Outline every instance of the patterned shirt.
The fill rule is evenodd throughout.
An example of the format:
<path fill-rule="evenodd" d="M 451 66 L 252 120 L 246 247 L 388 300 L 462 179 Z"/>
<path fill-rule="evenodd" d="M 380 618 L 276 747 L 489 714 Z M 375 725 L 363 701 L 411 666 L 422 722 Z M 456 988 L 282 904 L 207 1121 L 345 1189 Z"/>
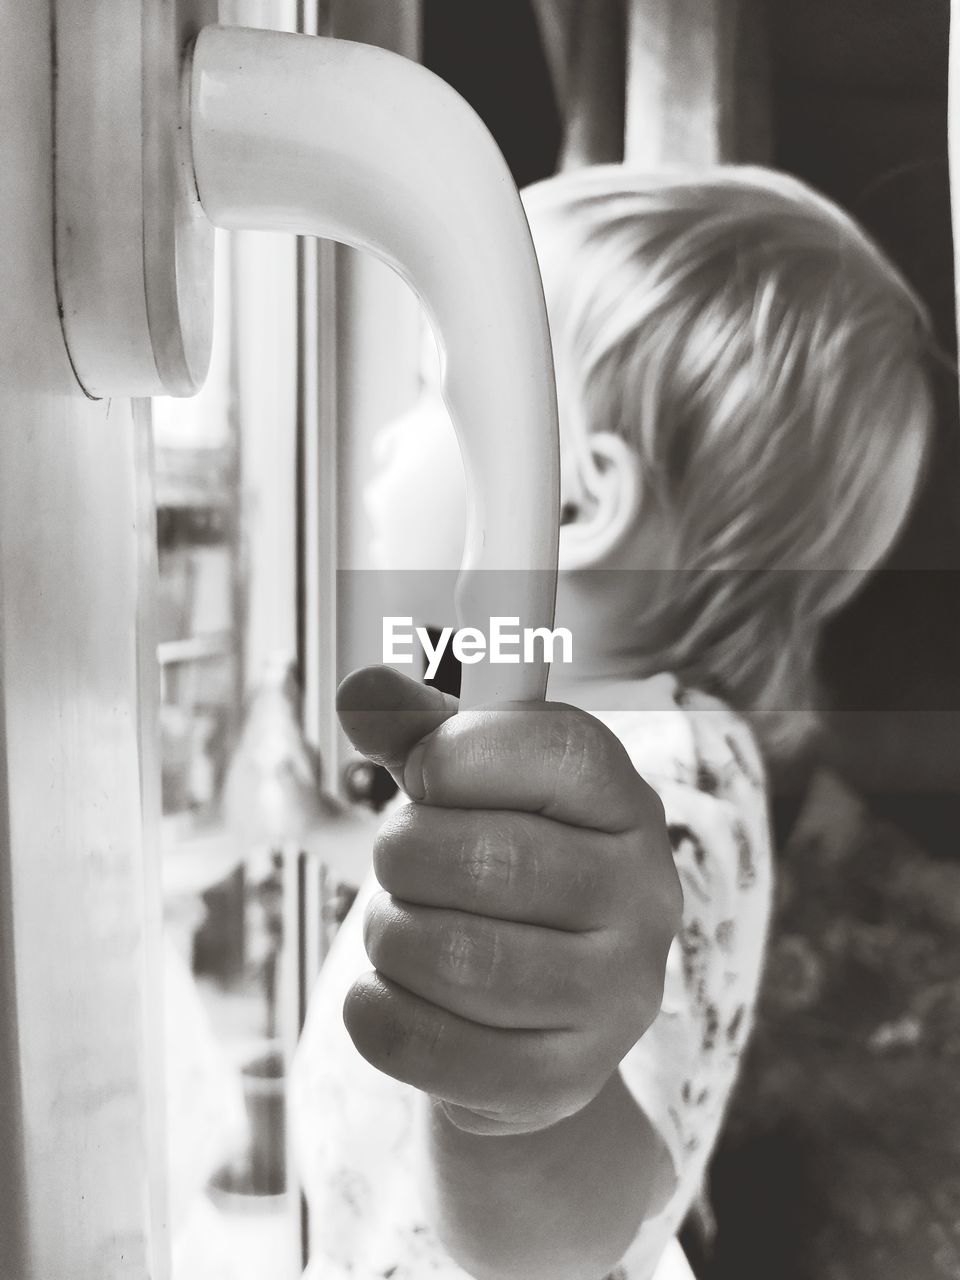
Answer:
<path fill-rule="evenodd" d="M 640 681 L 632 710 L 594 713 L 619 737 L 637 770 L 661 796 L 684 895 L 683 925 L 669 953 L 663 1002 L 657 1019 L 620 1063 L 621 1078 L 666 1143 L 676 1176 L 673 1192 L 664 1210 L 642 1224 L 611 1280 L 659 1280 L 679 1274 L 675 1236 L 700 1187 L 753 1021 L 771 907 L 771 855 L 764 770 L 750 729 L 720 701 L 680 688 L 673 676 Z M 417 1111 L 423 1095 L 379 1072 L 359 1056 L 344 1028 L 341 1013 L 344 997 L 355 978 L 370 967 L 362 945 L 363 908 L 379 887 L 371 875 L 338 934 L 316 983 L 291 1082 L 291 1121 L 311 1222 L 311 1280 L 468 1280 L 430 1231 L 419 1197 Z"/>

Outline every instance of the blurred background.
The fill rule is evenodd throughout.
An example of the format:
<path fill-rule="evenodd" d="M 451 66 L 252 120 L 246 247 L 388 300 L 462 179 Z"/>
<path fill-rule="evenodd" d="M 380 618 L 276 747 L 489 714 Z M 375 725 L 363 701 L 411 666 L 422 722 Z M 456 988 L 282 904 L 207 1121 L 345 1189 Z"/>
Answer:
<path fill-rule="evenodd" d="M 817 753 L 777 782 L 776 825 L 782 888 L 763 1005 L 753 1052 L 714 1169 L 711 1206 L 684 1239 L 701 1278 L 877 1280 L 960 1276 L 960 865 L 956 835 L 960 813 L 960 505 L 953 269 L 947 155 L 948 0 L 485 0 L 222 1 L 222 20 L 360 38 L 419 58 L 461 91 L 488 123 L 521 187 L 562 167 L 627 158 L 645 164 L 747 161 L 771 164 L 808 180 L 850 211 L 895 259 L 931 309 L 943 358 L 936 371 L 939 417 L 935 459 L 913 516 L 887 566 L 833 624 L 819 658 L 832 706 Z M 287 1152 L 283 1084 L 311 983 L 363 872 L 373 817 L 391 795 L 385 779 L 350 754 L 336 728 L 331 696 L 338 677 L 373 654 L 349 577 L 370 567 L 362 502 L 373 433 L 417 399 L 423 331 L 417 304 L 386 268 L 341 248 L 260 234 L 218 234 L 218 326 L 213 370 L 200 397 L 154 403 L 159 573 L 164 895 L 168 948 L 168 1059 L 174 1187 L 182 1187 L 176 1275 L 244 1280 L 298 1275 L 310 1234 Z"/>

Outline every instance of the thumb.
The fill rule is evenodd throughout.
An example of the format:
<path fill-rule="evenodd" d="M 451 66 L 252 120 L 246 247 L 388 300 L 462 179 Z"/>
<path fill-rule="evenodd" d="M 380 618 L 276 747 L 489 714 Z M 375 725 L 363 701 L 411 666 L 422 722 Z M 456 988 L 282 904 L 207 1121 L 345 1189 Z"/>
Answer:
<path fill-rule="evenodd" d="M 372 666 L 350 673 L 337 689 L 336 704 L 341 726 L 355 747 L 372 762 L 386 767 L 401 788 L 404 763 L 411 748 L 457 712 L 458 699 L 383 666 Z"/>

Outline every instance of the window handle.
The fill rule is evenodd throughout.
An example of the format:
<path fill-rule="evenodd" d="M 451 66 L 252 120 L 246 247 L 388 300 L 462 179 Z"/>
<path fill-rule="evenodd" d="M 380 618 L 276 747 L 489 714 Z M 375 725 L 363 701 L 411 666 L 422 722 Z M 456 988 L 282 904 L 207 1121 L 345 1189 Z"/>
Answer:
<path fill-rule="evenodd" d="M 82 6 L 58 0 L 57 271 L 67 345 L 79 382 L 90 395 L 192 394 L 203 380 L 210 346 L 211 226 L 321 236 L 370 251 L 392 266 L 421 297 L 441 349 L 443 393 L 459 440 L 467 483 L 467 539 L 457 590 L 458 623 L 488 632 L 491 614 L 516 618 L 521 629 L 553 626 L 559 521 L 559 452 L 552 354 L 537 262 L 519 196 L 498 147 L 472 109 L 443 81 L 411 60 L 368 46 L 314 36 L 204 25 L 204 0 L 161 5 L 160 0 L 92 0 Z M 544 696 L 545 662 L 482 663 L 463 668 L 463 704 Z"/>

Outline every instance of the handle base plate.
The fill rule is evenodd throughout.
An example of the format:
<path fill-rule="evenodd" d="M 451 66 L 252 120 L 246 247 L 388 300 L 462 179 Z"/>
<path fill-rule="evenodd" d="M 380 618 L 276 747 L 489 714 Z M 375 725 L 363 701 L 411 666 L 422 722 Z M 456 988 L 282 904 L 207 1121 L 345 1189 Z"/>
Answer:
<path fill-rule="evenodd" d="M 77 379 L 88 396 L 192 395 L 202 385 L 209 362 L 212 332 L 213 231 L 203 213 L 195 189 L 182 97 L 184 60 L 200 27 L 216 20 L 216 0 L 84 0 L 55 0 L 54 54 L 56 65 L 54 112 L 56 283 L 64 337 Z"/>

